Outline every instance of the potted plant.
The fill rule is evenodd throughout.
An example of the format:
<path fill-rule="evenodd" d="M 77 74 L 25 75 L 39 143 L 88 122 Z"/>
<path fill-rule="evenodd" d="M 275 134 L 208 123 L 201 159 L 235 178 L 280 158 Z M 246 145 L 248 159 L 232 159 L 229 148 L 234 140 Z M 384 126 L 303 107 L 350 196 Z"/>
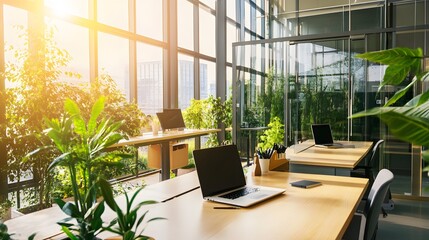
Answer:
<path fill-rule="evenodd" d="M 260 140 L 258 144 L 257 154 L 259 159 L 260 164 L 262 173 L 267 172 L 269 169 L 271 156 L 278 149 L 278 146 L 282 146 L 284 138 L 284 125 L 280 122 L 280 118 L 274 117 L 268 125 L 269 128 L 263 132 L 264 133 L 260 136 Z"/>
<path fill-rule="evenodd" d="M 68 217 L 58 222 L 62 227 L 62 229 L 70 239 L 96 239 L 96 237 L 102 230 L 102 221 L 101 216 L 104 211 L 104 204 L 97 203 L 97 189 L 96 182 L 98 173 L 96 169 L 101 169 L 107 166 L 118 165 L 120 164 L 119 160 L 133 157 L 129 154 L 118 153 L 114 151 L 106 151 L 107 148 L 125 137 L 117 131 L 123 122 L 113 122 L 108 119 L 97 120 L 104 108 L 105 97 L 100 97 L 92 107 L 89 119 L 86 121 L 79 108 L 75 102 L 69 99 L 65 101 L 64 107 L 67 114 L 60 119 L 45 120 L 48 127 L 44 132 L 51 140 L 53 144 L 39 148 L 29 154 L 30 156 L 46 149 L 56 148 L 60 154 L 52 162 L 49 167 L 51 171 L 56 167 L 61 166 L 68 169 L 72 186 L 73 196 L 73 202 L 67 202 L 58 198 L 54 200 L 62 210 Z M 69 223 L 73 218 L 77 222 Z"/>
<path fill-rule="evenodd" d="M 105 227 L 103 229 L 121 236 L 121 239 L 126 240 L 143 239 L 151 239 L 150 237 L 143 235 L 144 227 L 140 228 L 140 225 L 146 223 L 156 220 L 165 219 L 160 217 L 151 218 L 145 223 L 144 220 L 148 211 L 144 212 L 140 217 L 138 216 L 140 208 L 149 204 L 154 204 L 158 202 L 152 200 L 142 201 L 134 205 L 134 203 L 143 187 L 138 188 L 133 194 L 130 198 L 126 192 L 124 194 L 126 201 L 125 209 L 123 211 L 116 202 L 114 198 L 112 188 L 109 182 L 103 179 L 100 179 L 98 184 L 102 193 L 103 198 L 105 203 L 116 213 L 116 217 Z"/>
<path fill-rule="evenodd" d="M 413 80 L 406 87 L 399 91 L 381 107 L 374 108 L 370 110 L 358 113 L 351 116 L 353 118 L 369 116 L 375 116 L 379 118 L 389 127 L 389 131 L 399 139 L 418 145 L 428 147 L 429 145 L 429 112 L 429 90 L 427 90 L 412 99 L 402 106 L 391 106 L 403 97 L 408 90 L 413 89 L 414 85 L 418 84 L 429 79 L 429 72 L 421 70 L 424 57 L 421 49 L 397 48 L 387 50 L 367 53 L 357 55 L 357 57 L 382 64 L 388 65 L 383 80 L 380 84 L 379 89 L 387 85 L 399 85 L 403 83 L 407 75 L 414 75 Z M 422 155 L 425 160 L 429 162 L 429 150 L 424 150 Z M 428 171 L 429 167 L 422 169 Z"/>

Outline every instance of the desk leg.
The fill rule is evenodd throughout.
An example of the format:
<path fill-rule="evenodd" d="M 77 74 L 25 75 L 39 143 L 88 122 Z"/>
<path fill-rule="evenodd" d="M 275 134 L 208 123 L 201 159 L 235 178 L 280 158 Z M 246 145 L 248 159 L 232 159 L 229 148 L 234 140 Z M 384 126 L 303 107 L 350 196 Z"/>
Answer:
<path fill-rule="evenodd" d="M 168 142 L 163 142 L 161 145 L 161 155 L 162 160 L 161 167 L 161 181 L 166 180 L 170 178 L 170 155 L 169 146 L 169 142 L 167 141 Z"/>

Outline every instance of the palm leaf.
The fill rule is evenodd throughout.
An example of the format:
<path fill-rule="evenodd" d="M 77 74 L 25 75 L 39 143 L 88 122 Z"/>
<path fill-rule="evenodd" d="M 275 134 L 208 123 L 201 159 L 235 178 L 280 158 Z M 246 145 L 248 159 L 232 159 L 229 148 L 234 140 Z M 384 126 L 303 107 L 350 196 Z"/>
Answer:
<path fill-rule="evenodd" d="M 429 121 L 427 120 L 429 117 L 429 101 L 417 107 L 387 107 L 375 108 L 370 110 L 366 112 L 361 112 L 353 115 L 352 118 L 367 116 L 376 116 L 380 118 L 383 122 L 389 126 L 389 131 L 400 139 L 417 145 L 429 146 Z"/>
<path fill-rule="evenodd" d="M 66 111 L 73 119 L 74 126 L 74 130 L 78 135 L 83 136 L 86 134 L 86 130 L 85 121 L 82 116 L 81 113 L 81 112 L 77 104 L 77 103 L 70 99 L 66 99 L 64 106 Z"/>
<path fill-rule="evenodd" d="M 413 89 L 412 88 L 417 81 L 418 79 L 415 77 L 411 83 L 406 86 L 406 87 L 396 92 L 393 97 L 392 96 L 384 106 L 389 106 L 393 104 L 407 93 L 409 89 Z"/>
<path fill-rule="evenodd" d="M 419 48 L 417 49 L 401 48 L 392 49 L 365 53 L 356 55 L 356 57 L 365 59 L 374 62 L 382 64 L 389 65 L 385 71 L 385 75 L 381 84 L 380 83 L 380 87 L 387 85 L 399 85 L 405 78 L 409 72 L 419 75 L 421 71 L 421 59 L 423 56 L 423 51 Z"/>
<path fill-rule="evenodd" d="M 117 206 L 113 196 L 113 192 L 110 183 L 108 182 L 104 179 L 100 179 L 98 182 L 98 184 L 99 186 L 105 202 L 113 211 L 115 211 Z"/>
<path fill-rule="evenodd" d="M 370 52 L 355 55 L 356 57 L 365 59 L 370 61 L 379 63 L 387 65 L 401 65 L 403 64 L 408 65 L 409 61 L 413 61 L 416 59 L 421 59 L 423 56 L 423 51 L 419 48 L 415 49 L 403 48 L 395 48 L 386 50 Z"/>
<path fill-rule="evenodd" d="M 88 122 L 88 131 L 89 133 L 93 133 L 95 131 L 97 124 L 97 120 L 101 113 L 104 109 L 105 98 L 104 97 L 100 97 L 94 104 L 92 107 L 90 118 Z"/>

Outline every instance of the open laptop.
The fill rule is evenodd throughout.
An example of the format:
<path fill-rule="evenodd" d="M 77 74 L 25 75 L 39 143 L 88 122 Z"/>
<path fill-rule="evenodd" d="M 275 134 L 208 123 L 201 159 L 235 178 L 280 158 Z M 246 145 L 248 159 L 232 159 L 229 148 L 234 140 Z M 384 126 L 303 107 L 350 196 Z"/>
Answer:
<path fill-rule="evenodd" d="M 247 207 L 283 193 L 285 189 L 265 187 L 261 186 L 247 186 L 238 151 L 236 145 L 227 145 L 223 146 L 194 150 L 193 153 L 197 172 L 203 197 L 204 199 L 217 202 L 243 207 Z"/>
<path fill-rule="evenodd" d="M 310 127 L 312 127 L 312 132 L 315 143 L 315 146 L 319 147 L 332 148 L 341 148 L 345 147 L 343 144 L 339 143 L 335 143 L 332 136 L 331 128 L 329 124 L 314 124 Z"/>
<path fill-rule="evenodd" d="M 161 112 L 156 113 L 161 125 L 161 128 L 165 131 L 170 129 L 183 130 L 185 127 L 185 125 L 182 114 L 181 109 L 165 109 Z"/>

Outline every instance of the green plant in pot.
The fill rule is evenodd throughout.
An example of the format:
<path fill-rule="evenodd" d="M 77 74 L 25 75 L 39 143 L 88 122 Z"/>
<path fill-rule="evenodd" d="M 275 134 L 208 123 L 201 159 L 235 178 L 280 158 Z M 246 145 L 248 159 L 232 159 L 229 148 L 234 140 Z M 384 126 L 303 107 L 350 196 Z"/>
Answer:
<path fill-rule="evenodd" d="M 264 131 L 259 140 L 257 153 L 259 156 L 259 158 L 270 158 L 272 154 L 274 149 L 273 148 L 276 144 L 278 145 L 282 145 L 284 141 L 284 124 L 282 124 L 279 117 L 274 117 L 270 123 L 268 125 L 268 129 Z"/>
<path fill-rule="evenodd" d="M 110 183 L 103 179 L 100 179 L 98 184 L 102 193 L 105 203 L 115 212 L 117 216 L 110 222 L 108 226 L 104 227 L 103 229 L 116 234 L 120 236 L 125 240 L 131 240 L 138 239 L 142 240 L 146 239 L 150 239 L 150 237 L 143 235 L 144 227 L 140 228 L 141 224 L 146 224 L 152 221 L 157 220 L 166 219 L 159 217 L 152 218 L 144 222 L 148 210 L 146 211 L 139 217 L 139 210 L 144 206 L 150 204 L 154 204 L 158 202 L 151 200 L 141 201 L 134 205 L 134 203 L 143 187 L 137 189 L 130 198 L 126 192 L 124 195 L 126 201 L 125 210 L 121 209 L 115 200 L 112 189 Z"/>
<path fill-rule="evenodd" d="M 125 137 L 116 131 L 120 128 L 122 122 L 113 122 L 108 119 L 98 119 L 104 108 L 105 97 L 100 97 L 92 107 L 90 118 L 86 121 L 78 106 L 74 101 L 67 99 L 64 105 L 66 115 L 59 119 L 45 120 L 48 127 L 44 132 L 51 140 L 53 145 L 45 146 L 38 149 L 29 154 L 30 156 L 43 150 L 53 148 L 57 149 L 60 155 L 56 157 L 50 165 L 48 169 L 52 170 L 57 167 L 65 167 L 69 171 L 73 194 L 74 202 L 66 202 L 61 199 L 55 199 L 55 201 L 65 214 L 69 216 L 58 223 L 70 239 L 95 239 L 97 235 L 102 231 L 102 221 L 101 216 L 104 211 L 104 204 L 97 203 L 97 171 L 106 167 L 120 164 L 121 159 L 134 157 L 129 154 L 118 153 L 115 151 L 105 151 L 109 147 Z M 77 223 L 69 223 L 74 219 Z"/>
<path fill-rule="evenodd" d="M 397 48 L 387 50 L 367 53 L 357 55 L 357 57 L 382 64 L 387 65 L 384 77 L 379 89 L 387 85 L 399 85 L 404 83 L 407 76 L 410 75 L 414 76 L 413 80 L 403 89 L 395 93 L 384 106 L 375 108 L 370 110 L 358 113 L 351 116 L 353 118 L 369 116 L 375 116 L 381 119 L 388 127 L 390 132 L 398 138 L 405 141 L 418 145 L 428 147 L 429 145 L 429 100 L 429 89 L 413 98 L 402 106 L 392 106 L 400 99 L 411 89 L 416 85 L 429 80 L 429 75 L 428 71 L 423 71 L 422 68 L 423 59 L 425 58 L 421 49 Z M 422 153 L 424 160 L 429 161 L 429 150 L 426 150 Z M 425 167 L 424 171 L 428 171 L 429 167 Z"/>

